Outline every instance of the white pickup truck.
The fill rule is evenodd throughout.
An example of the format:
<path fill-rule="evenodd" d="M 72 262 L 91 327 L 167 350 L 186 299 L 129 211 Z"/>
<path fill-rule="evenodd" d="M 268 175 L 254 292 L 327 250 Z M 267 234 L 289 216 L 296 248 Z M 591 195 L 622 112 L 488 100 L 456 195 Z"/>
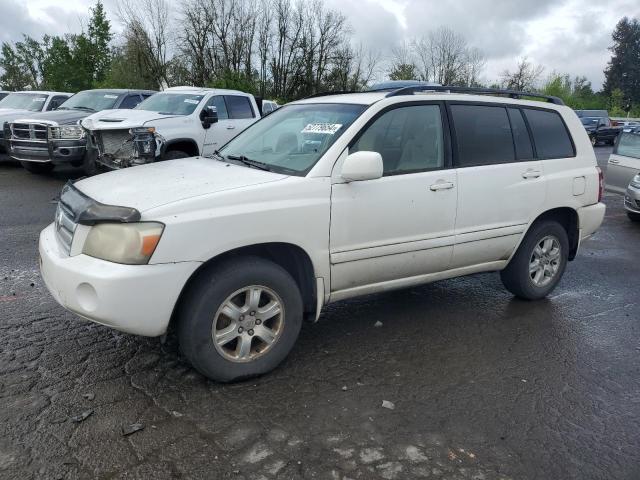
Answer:
<path fill-rule="evenodd" d="M 81 124 L 88 132 L 88 148 L 97 150 L 96 162 L 110 169 L 117 169 L 154 162 L 200 155 L 209 156 L 247 127 L 260 118 L 260 111 L 253 95 L 238 91 L 190 87 L 172 87 L 147 99 L 131 110 L 115 110 L 99 112 L 84 119 Z"/>
<path fill-rule="evenodd" d="M 325 305 L 343 299 L 482 272 L 499 272 L 506 289 L 526 300 L 542 299 L 555 288 L 583 242 L 599 228 L 605 213 L 602 178 L 589 138 L 576 115 L 556 97 L 542 97 L 545 102 L 513 98 L 537 94 L 451 87 L 417 86 L 394 91 L 318 96 L 285 105 L 245 130 L 212 157 L 163 162 L 104 174 L 67 185 L 61 194 L 56 220 L 40 236 L 41 271 L 44 281 L 58 302 L 84 318 L 135 334 L 157 336 L 165 333 L 171 321 L 176 326 L 182 351 L 198 370 L 212 379 L 228 381 L 268 372 L 284 359 L 296 342 L 303 318 L 316 319 Z"/>

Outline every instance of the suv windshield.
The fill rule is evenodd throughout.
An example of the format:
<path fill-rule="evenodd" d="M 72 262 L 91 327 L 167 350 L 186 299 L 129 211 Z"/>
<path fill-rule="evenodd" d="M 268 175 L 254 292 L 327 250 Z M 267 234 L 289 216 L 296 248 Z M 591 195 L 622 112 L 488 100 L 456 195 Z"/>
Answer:
<path fill-rule="evenodd" d="M 0 108 L 29 110 L 34 112 L 41 111 L 47 98 L 47 94 L 29 93 L 11 93 L 0 101 Z"/>
<path fill-rule="evenodd" d="M 92 90 L 80 92 L 74 95 L 60 106 L 57 110 L 66 110 L 73 109 L 91 111 L 95 112 L 113 108 L 120 94 L 119 92 L 98 91 Z"/>
<path fill-rule="evenodd" d="M 191 115 L 205 95 L 199 95 L 179 93 L 159 93 L 147 98 L 134 109 L 150 111 L 173 115 Z"/>
<path fill-rule="evenodd" d="M 341 104 L 300 104 L 281 107 L 250 127 L 224 146 L 220 153 L 233 160 L 239 158 L 257 162 L 273 171 L 304 176 L 328 149 L 367 107 L 366 105 Z"/>

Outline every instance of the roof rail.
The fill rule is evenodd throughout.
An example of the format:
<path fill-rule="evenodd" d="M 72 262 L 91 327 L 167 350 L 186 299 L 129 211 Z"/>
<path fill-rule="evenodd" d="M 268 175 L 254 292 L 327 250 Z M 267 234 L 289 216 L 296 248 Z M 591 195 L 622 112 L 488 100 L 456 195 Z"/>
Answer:
<path fill-rule="evenodd" d="M 543 99 L 548 102 L 558 105 L 564 105 L 564 102 L 558 97 L 536 93 L 502 89 L 467 87 L 445 86 L 413 86 L 401 88 L 388 93 L 385 97 L 391 97 L 403 95 L 410 95 L 421 92 L 435 92 L 458 93 L 463 93 L 479 95 L 506 96 L 516 99 L 524 97 L 529 97 Z"/>
<path fill-rule="evenodd" d="M 357 93 L 361 93 L 363 92 L 353 91 L 330 91 L 326 92 L 319 92 L 303 98 L 307 99 L 320 97 L 333 95 L 350 94 Z"/>

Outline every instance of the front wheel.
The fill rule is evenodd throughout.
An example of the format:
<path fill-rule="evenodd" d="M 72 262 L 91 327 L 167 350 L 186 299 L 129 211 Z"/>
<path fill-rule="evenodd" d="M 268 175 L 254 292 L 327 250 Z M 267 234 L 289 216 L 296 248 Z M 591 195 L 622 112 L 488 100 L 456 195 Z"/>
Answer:
<path fill-rule="evenodd" d="M 31 162 L 21 161 L 21 165 L 29 172 L 35 174 L 45 174 L 50 173 L 54 168 L 54 164 L 50 163 Z"/>
<path fill-rule="evenodd" d="M 595 147 L 596 146 L 598 142 L 597 143 L 597 139 L 595 135 L 594 135 L 590 137 L 590 140 L 593 147 Z"/>
<path fill-rule="evenodd" d="M 627 211 L 627 215 L 630 220 L 634 222 L 640 222 L 640 214 L 635 212 Z"/>
<path fill-rule="evenodd" d="M 180 305 L 178 316 L 178 336 L 181 350 L 199 372 L 213 380 L 228 382 L 256 376 L 273 370 L 288 354 L 296 341 L 301 328 L 303 314 L 302 301 L 298 286 L 289 273 L 277 264 L 258 257 L 247 257 L 226 262 L 200 274 L 187 292 Z"/>
<path fill-rule="evenodd" d="M 187 158 L 190 156 L 185 152 L 177 150 L 173 150 L 168 152 L 167 152 L 162 155 L 162 160 L 171 160 L 178 159 Z"/>
<path fill-rule="evenodd" d="M 509 264 L 501 273 L 501 279 L 505 287 L 517 297 L 528 300 L 537 300 L 545 297 L 556 287 L 564 272 L 568 260 L 569 246 L 567 233 L 563 226 L 555 221 L 541 221 L 531 227 Z"/>

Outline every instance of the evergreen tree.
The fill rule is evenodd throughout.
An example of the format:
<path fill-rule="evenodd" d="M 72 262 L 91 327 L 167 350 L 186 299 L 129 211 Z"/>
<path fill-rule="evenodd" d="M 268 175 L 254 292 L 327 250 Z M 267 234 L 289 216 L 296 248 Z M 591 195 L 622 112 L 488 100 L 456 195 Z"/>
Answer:
<path fill-rule="evenodd" d="M 610 97 L 616 89 L 621 91 L 625 101 L 629 99 L 634 106 L 640 105 L 640 22 L 636 19 L 630 19 L 625 17 L 618 22 L 612 35 L 613 45 L 610 49 L 613 55 L 605 71 L 605 77 L 604 92 Z"/>
<path fill-rule="evenodd" d="M 109 70 L 111 62 L 111 51 L 109 45 L 112 38 L 111 27 L 109 20 L 107 18 L 103 3 L 99 0 L 91 10 L 92 15 L 88 27 L 88 36 L 91 60 L 93 65 L 93 75 L 92 84 L 94 85 L 103 82 Z"/>

